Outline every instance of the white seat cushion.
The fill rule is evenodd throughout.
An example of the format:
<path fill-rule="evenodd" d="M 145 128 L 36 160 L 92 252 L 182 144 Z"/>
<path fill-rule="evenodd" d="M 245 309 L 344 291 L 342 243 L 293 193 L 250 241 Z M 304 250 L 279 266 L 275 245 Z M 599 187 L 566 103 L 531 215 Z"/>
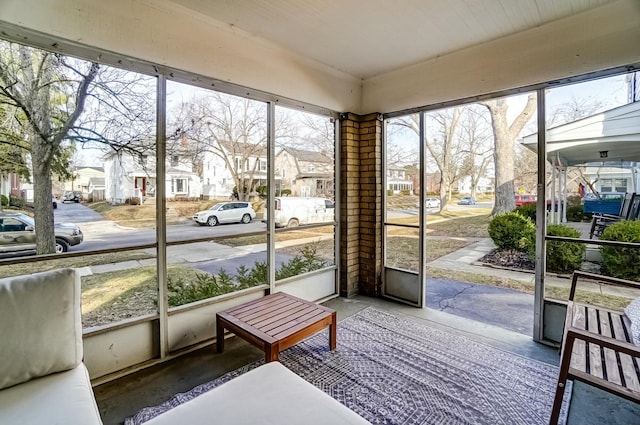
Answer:
<path fill-rule="evenodd" d="M 80 301 L 80 279 L 73 269 L 63 269 L 0 279 L 0 334 L 2 338 L 0 345 L 0 389 L 53 373 L 75 368 L 81 363 L 83 355 Z"/>
<path fill-rule="evenodd" d="M 271 424 L 286 425 L 368 424 L 370 423 L 328 395 L 289 370 L 278 362 L 271 362 L 244 374 L 164 413 L 145 423 L 145 425 L 173 425 L 178 424 L 201 425 L 217 424 L 234 425 L 267 425 Z"/>
<path fill-rule="evenodd" d="M 93 392 L 86 367 L 81 363 L 78 367 L 64 372 L 57 373 L 23 383 L 0 391 L 0 424 L 5 425 L 21 424 L 30 425 L 85 425 L 102 424 L 97 406 L 93 396 Z"/>
<path fill-rule="evenodd" d="M 631 302 L 625 309 L 625 314 L 631 323 L 630 331 L 632 340 L 635 345 L 640 345 L 640 296 Z"/>

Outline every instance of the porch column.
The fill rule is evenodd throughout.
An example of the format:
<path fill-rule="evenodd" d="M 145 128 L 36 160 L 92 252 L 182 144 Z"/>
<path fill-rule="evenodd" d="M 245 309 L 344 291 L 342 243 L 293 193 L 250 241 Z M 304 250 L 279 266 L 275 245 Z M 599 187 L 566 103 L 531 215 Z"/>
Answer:
<path fill-rule="evenodd" d="M 379 114 L 370 114 L 362 116 L 350 113 L 345 113 L 340 115 L 340 177 L 342 183 L 340 187 L 340 223 L 341 227 L 340 238 L 340 296 L 350 297 L 357 294 L 372 296 L 379 296 L 381 291 L 382 250 L 382 163 L 381 153 L 382 120 Z"/>

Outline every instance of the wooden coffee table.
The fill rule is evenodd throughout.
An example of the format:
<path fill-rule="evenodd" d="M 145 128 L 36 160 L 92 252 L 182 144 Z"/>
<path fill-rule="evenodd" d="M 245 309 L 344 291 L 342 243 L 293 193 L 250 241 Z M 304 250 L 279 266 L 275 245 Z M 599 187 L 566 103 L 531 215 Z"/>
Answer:
<path fill-rule="evenodd" d="M 299 342 L 305 338 L 327 327 L 330 327 L 329 344 L 331 351 L 336 349 L 336 311 L 282 292 L 278 292 L 259 299 L 239 305 L 216 314 L 217 346 L 217 352 L 221 353 L 224 349 L 224 328 L 264 351 L 266 362 L 278 360 L 279 352 Z"/>

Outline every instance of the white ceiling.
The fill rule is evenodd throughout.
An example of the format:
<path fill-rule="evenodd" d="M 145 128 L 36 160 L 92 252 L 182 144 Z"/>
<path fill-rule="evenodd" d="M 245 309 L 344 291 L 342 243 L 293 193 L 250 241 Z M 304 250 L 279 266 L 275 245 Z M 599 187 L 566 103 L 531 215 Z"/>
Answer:
<path fill-rule="evenodd" d="M 359 78 L 366 79 L 484 42 L 545 24 L 617 0 L 167 0 L 249 36 L 261 39 Z"/>

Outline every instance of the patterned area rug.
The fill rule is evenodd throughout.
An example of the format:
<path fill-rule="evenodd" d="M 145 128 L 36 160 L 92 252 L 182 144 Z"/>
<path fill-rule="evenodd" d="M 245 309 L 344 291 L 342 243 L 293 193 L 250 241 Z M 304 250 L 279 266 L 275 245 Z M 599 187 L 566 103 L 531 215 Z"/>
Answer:
<path fill-rule="evenodd" d="M 430 327 L 409 318 L 396 316 L 370 307 L 338 323 L 338 349 L 332 353 L 328 349 L 326 330 L 281 353 L 280 360 L 284 365 L 374 424 L 547 424 L 551 409 L 558 371 L 555 366 L 503 351 L 458 335 Z M 125 421 L 125 425 L 138 425 L 263 363 L 258 361 L 176 396 L 159 406 L 144 409 Z M 568 386 L 560 422 L 565 420 L 571 387 Z"/>

